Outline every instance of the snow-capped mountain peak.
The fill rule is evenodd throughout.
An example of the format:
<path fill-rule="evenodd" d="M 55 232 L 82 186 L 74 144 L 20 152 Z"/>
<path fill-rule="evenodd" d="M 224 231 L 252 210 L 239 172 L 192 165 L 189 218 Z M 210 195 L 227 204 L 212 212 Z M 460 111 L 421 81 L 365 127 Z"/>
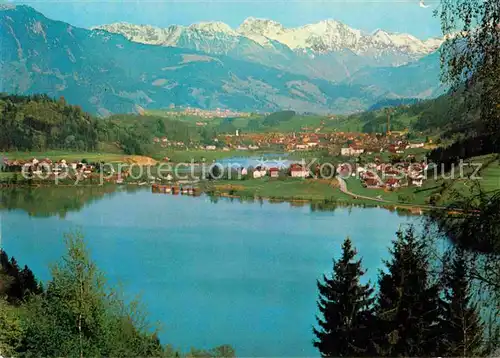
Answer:
<path fill-rule="evenodd" d="M 248 34 L 259 35 L 274 34 L 278 34 L 282 33 L 285 29 L 283 25 L 273 20 L 249 17 L 243 21 L 243 22 L 237 30 L 240 33 L 244 35 Z"/>
<path fill-rule="evenodd" d="M 300 49 L 311 49 L 320 53 L 342 50 L 347 49 L 361 55 L 366 52 L 381 51 L 390 51 L 407 52 L 412 55 L 423 55 L 433 52 L 440 43 L 438 39 L 423 41 L 409 34 L 390 33 L 379 29 L 370 34 L 350 27 L 336 20 L 330 19 L 294 28 L 286 28 L 282 25 L 271 20 L 247 18 L 239 28 L 238 32 L 246 36 L 259 36 L 280 42 L 295 50 Z"/>
<path fill-rule="evenodd" d="M 421 40 L 409 34 L 393 33 L 380 29 L 370 33 L 359 30 L 333 19 L 329 19 L 298 27 L 287 27 L 273 20 L 248 17 L 236 30 L 222 22 L 205 22 L 193 24 L 188 26 L 172 25 L 166 28 L 162 28 L 146 25 L 135 25 L 127 23 L 117 23 L 98 27 L 98 29 L 123 35 L 131 41 L 154 45 L 178 47 L 195 50 L 215 55 L 227 55 L 235 58 L 258 63 L 288 71 L 336 81 L 350 75 L 360 67 L 397 66 L 415 61 L 435 51 L 442 44 L 442 39 L 433 38 L 425 40 Z"/>
<path fill-rule="evenodd" d="M 193 30 L 203 31 L 213 33 L 223 33 L 228 35 L 237 36 L 239 34 L 235 31 L 228 25 L 222 22 L 201 22 L 199 23 L 193 24 L 189 26 L 188 25 L 188 29 Z"/>

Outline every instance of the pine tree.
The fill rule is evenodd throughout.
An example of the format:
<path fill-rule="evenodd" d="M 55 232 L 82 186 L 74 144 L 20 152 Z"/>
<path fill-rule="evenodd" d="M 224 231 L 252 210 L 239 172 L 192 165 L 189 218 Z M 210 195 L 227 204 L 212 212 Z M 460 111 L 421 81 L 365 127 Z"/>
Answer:
<path fill-rule="evenodd" d="M 339 261 L 334 261 L 332 277 L 323 276 L 323 282 L 317 281 L 319 292 L 318 307 L 322 317 L 317 317 L 319 328 L 312 328 L 317 340 L 313 343 L 323 356 L 352 356 L 371 355 L 369 344 L 370 329 L 369 325 L 373 318 L 372 307 L 374 301 L 372 297 L 373 289 L 369 284 L 361 286 L 360 281 L 365 272 L 362 268 L 360 260 L 355 260 L 356 252 L 352 245 L 351 240 L 347 237 L 342 246 L 342 256 Z"/>
<path fill-rule="evenodd" d="M 41 286 L 33 273 L 30 268 L 25 265 L 24 269 L 20 273 L 20 281 L 22 289 L 23 299 L 25 299 L 31 294 L 40 294 L 42 291 Z"/>
<path fill-rule="evenodd" d="M 483 326 L 477 310 L 476 304 L 472 301 L 469 282 L 467 275 L 468 269 L 468 265 L 464 251 L 457 247 L 452 254 L 450 267 L 445 271 L 443 276 L 445 301 L 443 305 L 443 316 L 442 331 L 445 336 L 444 343 L 444 352 L 445 356 L 462 357 L 475 356 L 479 354 L 482 342 L 483 335 Z"/>
<path fill-rule="evenodd" d="M 377 299 L 376 312 L 378 318 L 375 342 L 378 355 L 387 356 L 430 356 L 438 353 L 439 341 L 440 334 L 439 329 L 440 303 L 438 286 L 430 283 L 429 265 L 423 243 L 416 238 L 413 228 L 411 227 L 404 232 L 398 232 L 391 251 L 392 259 L 385 262 L 388 272 L 381 272 L 379 276 L 379 291 Z"/>

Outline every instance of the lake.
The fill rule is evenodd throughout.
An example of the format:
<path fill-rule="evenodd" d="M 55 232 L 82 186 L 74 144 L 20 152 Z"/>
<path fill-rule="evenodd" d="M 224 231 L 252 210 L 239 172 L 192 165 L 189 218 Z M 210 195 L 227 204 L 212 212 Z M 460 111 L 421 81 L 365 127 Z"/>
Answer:
<path fill-rule="evenodd" d="M 206 196 L 194 197 L 151 194 L 150 190 L 139 190 L 115 192 L 98 189 L 89 194 L 89 188 L 72 194 L 66 189 L 54 188 L 21 195 L 6 195 L 4 189 L 1 203 L 2 247 L 22 264 L 28 264 L 41 280 L 49 279 L 49 263 L 57 261 L 64 252 L 63 233 L 78 228 L 84 233 L 93 258 L 111 283 L 121 282 L 129 296 L 140 294 L 151 319 L 162 323 L 161 341 L 185 350 L 191 347 L 208 348 L 222 344 L 232 344 L 239 356 L 318 356 L 312 345 L 312 327 L 315 323 L 317 290 L 316 279 L 332 269 L 332 257 L 338 255 L 343 238 L 350 236 L 362 257 L 370 279 L 374 281 L 395 232 L 400 225 L 416 220 L 381 208 L 337 208 L 333 211 L 311 210 L 311 206 L 293 206 L 287 203 L 243 202 L 222 199 L 215 202 Z"/>

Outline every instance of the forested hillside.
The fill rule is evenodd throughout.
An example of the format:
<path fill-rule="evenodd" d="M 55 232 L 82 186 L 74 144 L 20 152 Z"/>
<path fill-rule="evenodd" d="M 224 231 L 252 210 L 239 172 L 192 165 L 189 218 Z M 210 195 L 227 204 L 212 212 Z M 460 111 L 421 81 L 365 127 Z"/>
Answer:
<path fill-rule="evenodd" d="M 0 151 L 7 151 L 15 150 L 24 151 L 43 151 L 51 149 L 57 149 L 83 151 L 93 151 L 98 149 L 99 143 L 108 143 L 127 154 L 143 154 L 148 153 L 155 137 L 168 136 L 168 140 L 187 142 L 203 140 L 203 131 L 184 122 L 153 116 L 125 115 L 117 115 L 104 119 L 96 118 L 85 112 L 78 106 L 68 105 L 63 97 L 57 100 L 44 95 L 24 96 L 6 95 L 0 95 Z"/>
<path fill-rule="evenodd" d="M 374 132 L 385 132 L 387 129 L 387 116 L 389 111 L 390 117 L 390 130 L 397 131 L 408 129 L 420 132 L 435 133 L 441 133 L 445 135 L 462 132 L 474 122 L 475 118 L 464 116 L 464 112 L 465 104 L 461 96 L 447 94 L 434 99 L 428 100 L 414 101 L 410 104 L 381 103 L 379 108 L 361 113 L 348 116 L 347 121 L 353 123 L 358 122 L 362 131 L 367 133 Z"/>
<path fill-rule="evenodd" d="M 67 105 L 64 99 L 54 100 L 45 95 L 24 96 L 0 95 L 0 150 L 35 150 L 56 149 L 71 149 L 89 151 L 96 149 L 98 136 L 97 129 L 97 122 L 89 115 L 76 106 Z"/>

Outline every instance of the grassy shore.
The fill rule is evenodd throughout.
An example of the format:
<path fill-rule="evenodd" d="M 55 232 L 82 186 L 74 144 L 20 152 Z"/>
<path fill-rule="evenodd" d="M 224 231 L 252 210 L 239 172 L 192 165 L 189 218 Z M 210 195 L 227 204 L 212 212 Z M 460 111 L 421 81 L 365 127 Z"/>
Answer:
<path fill-rule="evenodd" d="M 259 197 L 277 200 L 322 200 L 358 204 L 367 204 L 378 205 L 377 201 L 383 200 L 382 206 L 388 204 L 414 206 L 425 206 L 431 204 L 443 206 L 451 202 L 457 193 L 464 195 L 470 195 L 476 193 L 479 185 L 484 191 L 492 191 L 500 189 L 500 162 L 496 154 L 468 159 L 472 163 L 481 163 L 482 167 L 479 173 L 480 179 L 474 180 L 467 178 L 475 170 L 472 166 L 465 170 L 464 177 L 457 177 L 453 179 L 446 179 L 442 178 L 426 180 L 421 188 L 413 186 L 399 188 L 392 191 L 384 189 L 368 189 L 363 187 L 360 180 L 356 178 L 350 178 L 345 181 L 349 192 L 368 198 L 356 198 L 341 192 L 335 179 L 329 180 L 309 179 L 305 180 L 292 178 L 283 176 L 277 179 L 270 178 L 238 180 L 223 180 L 211 182 L 201 182 L 202 190 L 218 195 L 241 197 Z M 4 157 L 12 159 L 49 158 L 53 160 L 65 159 L 68 161 L 85 159 L 90 162 L 97 162 L 118 163 L 122 162 L 137 163 L 146 167 L 148 157 L 134 156 L 112 153 L 57 151 L 45 152 L 16 152 L 2 153 Z M 167 151 L 161 154 L 169 157 L 173 163 L 189 162 L 193 159 L 198 162 L 204 159 L 206 163 L 230 157 L 243 157 L 264 155 L 266 152 L 236 151 L 217 151 L 188 150 L 184 151 Z M 144 182 L 149 181 L 149 176 L 158 177 L 158 166 L 153 165 L 139 181 Z M 13 177 L 13 174 L 0 172 L 0 181 L 5 181 Z M 134 167 L 136 171 L 142 168 Z M 189 173 L 189 168 L 184 170 Z"/>
<path fill-rule="evenodd" d="M 118 162 L 122 161 L 128 156 L 123 154 L 113 153 L 88 152 L 59 151 L 56 150 L 52 151 L 47 151 L 41 152 L 35 151 L 31 152 L 23 151 L 2 152 L 0 155 L 9 159 L 27 160 L 33 158 L 39 158 L 37 159 L 47 158 L 54 161 L 64 159 L 68 161 L 85 159 L 90 162 Z"/>

